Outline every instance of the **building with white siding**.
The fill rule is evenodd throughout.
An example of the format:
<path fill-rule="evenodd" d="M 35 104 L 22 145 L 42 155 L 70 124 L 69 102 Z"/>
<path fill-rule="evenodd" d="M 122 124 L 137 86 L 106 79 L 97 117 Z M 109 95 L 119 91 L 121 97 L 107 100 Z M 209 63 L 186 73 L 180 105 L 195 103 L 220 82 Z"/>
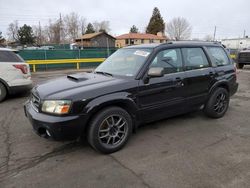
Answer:
<path fill-rule="evenodd" d="M 228 48 L 231 49 L 240 49 L 249 48 L 250 46 L 250 38 L 235 38 L 231 39 L 224 39 L 220 42 Z"/>

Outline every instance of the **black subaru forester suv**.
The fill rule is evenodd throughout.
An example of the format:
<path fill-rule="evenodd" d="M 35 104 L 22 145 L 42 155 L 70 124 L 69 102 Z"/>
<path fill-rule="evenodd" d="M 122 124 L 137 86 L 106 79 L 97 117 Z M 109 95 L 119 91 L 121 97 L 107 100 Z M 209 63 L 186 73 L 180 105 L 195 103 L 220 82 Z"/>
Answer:
<path fill-rule="evenodd" d="M 90 145 L 98 151 L 105 153 L 111 153 L 120 149 L 125 145 L 133 131 L 142 123 L 146 123 L 181 114 L 195 110 L 202 109 L 207 116 L 214 118 L 220 118 L 225 114 L 228 108 L 230 96 L 236 92 L 238 87 L 236 80 L 236 70 L 232 62 L 224 48 L 220 45 L 216 43 L 198 42 L 169 42 L 164 44 L 149 44 L 126 47 L 118 50 L 108 58 L 91 73 L 82 73 L 70 75 L 38 85 L 33 88 L 31 97 L 24 106 L 26 115 L 30 121 L 37 134 L 41 136 L 53 138 L 57 140 L 66 139 L 75 139 L 82 136 L 86 137 Z"/>

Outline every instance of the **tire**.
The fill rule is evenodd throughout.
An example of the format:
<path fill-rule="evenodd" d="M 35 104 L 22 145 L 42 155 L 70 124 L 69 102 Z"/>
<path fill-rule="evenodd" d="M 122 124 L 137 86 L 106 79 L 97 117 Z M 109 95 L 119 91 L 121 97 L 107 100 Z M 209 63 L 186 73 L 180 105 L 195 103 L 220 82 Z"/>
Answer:
<path fill-rule="evenodd" d="M 241 64 L 237 63 L 237 68 L 239 69 L 243 69 L 244 65 L 245 64 Z"/>
<path fill-rule="evenodd" d="M 128 140 L 132 132 L 132 121 L 131 117 L 128 113 L 128 112 L 121 108 L 117 107 L 109 107 L 102 110 L 95 115 L 90 122 L 87 134 L 87 139 L 90 145 L 96 150 L 102 153 L 106 154 L 115 152 L 119 150 L 123 147 L 124 147 Z"/>
<path fill-rule="evenodd" d="M 204 113 L 209 117 L 214 118 L 219 118 L 223 117 L 227 110 L 229 105 L 230 98 L 229 93 L 226 89 L 220 87 L 213 91 L 213 92 L 210 96 L 210 97 L 206 104 L 204 109 Z"/>
<path fill-rule="evenodd" d="M 6 88 L 5 87 L 1 82 L 0 84 L 0 102 L 1 102 L 6 98 L 7 92 Z"/>

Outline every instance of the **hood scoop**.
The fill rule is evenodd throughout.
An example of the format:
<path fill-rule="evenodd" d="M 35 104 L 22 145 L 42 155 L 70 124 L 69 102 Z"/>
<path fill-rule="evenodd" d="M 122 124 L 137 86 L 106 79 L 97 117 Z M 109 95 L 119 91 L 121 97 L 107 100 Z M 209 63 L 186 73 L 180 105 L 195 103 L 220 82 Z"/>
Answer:
<path fill-rule="evenodd" d="M 87 75 L 79 74 L 75 74 L 73 75 L 67 75 L 67 78 L 74 81 L 78 82 L 81 81 L 85 81 L 89 79 L 85 76 Z"/>

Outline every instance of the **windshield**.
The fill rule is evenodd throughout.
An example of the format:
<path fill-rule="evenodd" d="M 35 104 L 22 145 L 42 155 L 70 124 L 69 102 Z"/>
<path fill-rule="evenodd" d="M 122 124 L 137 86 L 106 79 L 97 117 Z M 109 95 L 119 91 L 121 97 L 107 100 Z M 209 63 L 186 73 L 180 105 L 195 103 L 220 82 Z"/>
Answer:
<path fill-rule="evenodd" d="M 112 75 L 128 76 L 132 77 L 136 75 L 140 68 L 144 63 L 146 59 L 149 55 L 152 50 L 150 49 L 129 49 L 123 48 L 125 49 L 120 49 L 118 50 L 104 61 L 101 65 L 98 66 L 95 70 L 96 73 L 104 73 Z"/>

